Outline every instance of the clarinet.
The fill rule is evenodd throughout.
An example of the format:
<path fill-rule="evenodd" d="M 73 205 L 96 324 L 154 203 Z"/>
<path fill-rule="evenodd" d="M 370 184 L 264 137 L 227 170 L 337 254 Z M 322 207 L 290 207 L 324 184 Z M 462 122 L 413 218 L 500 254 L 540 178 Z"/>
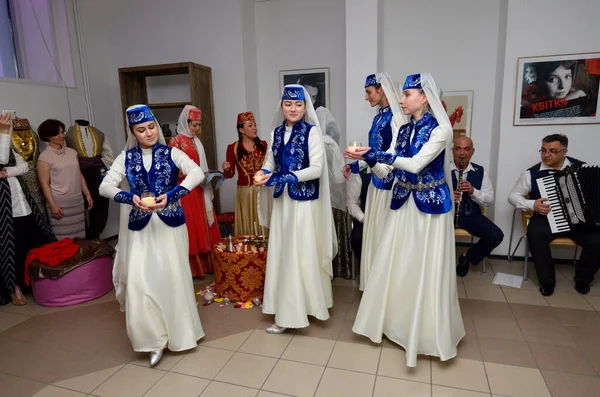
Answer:
<path fill-rule="evenodd" d="M 461 183 L 463 179 L 464 165 L 464 159 L 461 158 L 460 161 L 458 171 L 458 176 L 457 189 L 460 193 L 460 183 Z M 455 215 L 455 223 L 454 221 L 455 226 L 458 226 L 459 221 L 461 204 L 462 198 L 462 193 L 461 191 L 460 197 L 457 203 L 456 202 Z"/>

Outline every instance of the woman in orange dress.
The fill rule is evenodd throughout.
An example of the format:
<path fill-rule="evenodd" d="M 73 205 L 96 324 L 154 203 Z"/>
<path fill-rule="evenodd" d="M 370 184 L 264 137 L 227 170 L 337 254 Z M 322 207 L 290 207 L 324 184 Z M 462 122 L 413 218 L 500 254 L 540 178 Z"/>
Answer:
<path fill-rule="evenodd" d="M 225 178 L 234 178 L 236 167 L 238 172 L 237 191 L 235 209 L 235 235 L 249 235 L 261 232 L 258 230 L 259 220 L 257 202 L 258 187 L 252 184 L 254 175 L 262 166 L 267 148 L 267 143 L 258 137 L 256 122 L 252 112 L 239 113 L 237 118 L 238 140 L 227 147 L 226 160 L 222 165 Z"/>
<path fill-rule="evenodd" d="M 181 198 L 181 205 L 184 211 L 189 238 L 189 254 L 192 277 L 200 277 L 209 272 L 214 272 L 210 253 L 214 244 L 220 241 L 221 237 L 212 202 L 212 190 L 210 185 L 200 186 L 195 187 L 188 195 Z M 201 109 L 186 104 L 179 118 L 177 129 L 177 135 L 169 141 L 169 146 L 180 149 L 207 173 L 208 167 L 203 146 L 199 138 L 201 131 Z M 183 180 L 184 176 L 180 172 L 179 183 Z"/>

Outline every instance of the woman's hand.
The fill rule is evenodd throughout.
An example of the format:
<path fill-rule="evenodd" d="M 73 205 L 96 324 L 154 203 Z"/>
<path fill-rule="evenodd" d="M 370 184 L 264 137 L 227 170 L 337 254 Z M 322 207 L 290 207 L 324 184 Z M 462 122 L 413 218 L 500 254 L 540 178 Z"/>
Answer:
<path fill-rule="evenodd" d="M 342 169 L 342 173 L 346 180 L 348 179 L 351 173 L 351 169 L 350 165 L 346 164 Z"/>
<path fill-rule="evenodd" d="M 52 217 L 58 220 L 62 219 L 64 217 L 64 213 L 61 208 L 55 205 L 54 206 L 50 206 L 50 210 Z"/>
<path fill-rule="evenodd" d="M 222 167 L 224 172 L 228 172 L 231 168 L 231 164 L 228 162 L 226 161 L 222 163 Z"/>
<path fill-rule="evenodd" d="M 11 118 L 10 120 L 11 115 L 8 113 L 4 113 L 0 115 L 0 134 L 8 134 L 10 128 L 11 122 Z"/>
<path fill-rule="evenodd" d="M 7 178 L 8 176 L 8 172 L 7 174 L 6 168 L 5 170 L 4 168 L 0 170 L 0 178 Z"/>
<path fill-rule="evenodd" d="M 166 206 L 167 202 L 167 193 L 159 195 L 156 199 L 155 203 L 156 204 L 152 206 L 151 209 L 156 209 L 163 208 Z"/>
<path fill-rule="evenodd" d="M 145 211 L 149 211 L 152 209 L 143 205 L 141 199 L 138 195 L 134 195 L 133 199 L 133 203 L 137 208 L 142 210 Z"/>
<path fill-rule="evenodd" d="M 355 149 L 351 150 L 346 149 L 344 152 L 344 158 L 354 160 L 360 160 L 364 159 L 363 155 L 371 149 L 368 147 L 356 147 Z"/>
<path fill-rule="evenodd" d="M 93 205 L 93 200 L 89 191 L 88 192 L 84 192 L 84 195 L 88 204 L 88 211 L 92 209 Z"/>
<path fill-rule="evenodd" d="M 272 173 L 266 174 L 261 170 L 259 170 L 259 171 L 255 173 L 254 178 L 253 184 L 256 186 L 264 186 L 273 174 Z"/>

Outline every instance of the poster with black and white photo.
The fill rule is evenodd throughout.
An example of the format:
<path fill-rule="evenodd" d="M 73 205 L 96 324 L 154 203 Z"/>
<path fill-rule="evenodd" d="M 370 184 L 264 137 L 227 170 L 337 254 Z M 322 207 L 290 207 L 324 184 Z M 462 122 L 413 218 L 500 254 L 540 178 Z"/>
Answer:
<path fill-rule="evenodd" d="M 598 114 L 598 97 L 600 82 L 600 53 L 589 53 L 523 58 L 518 58 L 517 81 L 517 90 L 515 100 L 514 126 L 531 125 L 577 124 L 599 123 Z"/>
<path fill-rule="evenodd" d="M 311 97 L 315 109 L 321 106 L 326 108 L 330 108 L 329 95 L 329 67 L 324 68 L 299 69 L 291 70 L 284 70 L 280 71 L 280 91 L 282 91 L 284 86 L 290 84 L 299 84 L 305 87 Z"/>

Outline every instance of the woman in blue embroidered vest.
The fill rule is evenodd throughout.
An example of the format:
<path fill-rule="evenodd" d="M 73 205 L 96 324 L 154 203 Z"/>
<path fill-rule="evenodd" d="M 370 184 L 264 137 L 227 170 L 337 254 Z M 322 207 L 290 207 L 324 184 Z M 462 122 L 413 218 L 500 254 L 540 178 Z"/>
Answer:
<path fill-rule="evenodd" d="M 204 335 L 197 310 L 188 254 L 188 238 L 184 215 L 179 199 L 204 180 L 204 174 L 198 165 L 177 148 L 167 148 L 159 125 L 147 105 L 135 105 L 126 110 L 130 134 L 126 148 L 115 160 L 99 188 L 100 194 L 122 204 L 128 211 L 126 229 L 122 218 L 117 252 L 113 273 L 116 293 L 122 309 L 126 310 L 127 332 L 134 350 L 138 352 L 150 352 L 150 365 L 155 366 L 162 356 L 165 347 L 172 351 L 181 351 L 194 348 Z M 155 203 L 145 197 L 141 199 L 144 193 L 154 193 Z M 178 186 L 178 175 L 181 170 L 187 176 Z M 125 178 L 128 187 L 121 189 L 118 184 Z"/>
<path fill-rule="evenodd" d="M 361 147 L 355 152 L 345 152 L 348 158 L 364 158 L 378 175 L 385 176 L 390 166 L 394 168 L 396 180 L 392 193 L 391 210 L 384 224 L 381 242 L 376 254 L 353 328 L 354 332 L 368 337 L 375 342 L 381 342 L 383 334 L 406 350 L 406 366 L 416 367 L 418 354 L 440 357 L 443 362 L 456 356 L 458 342 L 465 336 L 456 287 L 454 231 L 453 226 L 453 197 L 451 190 L 452 128 L 441 103 L 441 92 L 429 73 L 407 76 L 400 102 L 403 112 L 411 117 L 411 121 L 400 128 L 395 145 L 386 152 Z"/>
<path fill-rule="evenodd" d="M 368 138 L 369 147 L 376 150 L 387 151 L 395 140 L 395 134 L 406 121 L 406 117 L 402 113 L 398 103 L 400 98 L 396 84 L 386 72 L 368 75 L 365 84 L 365 98 L 372 107 L 378 106 L 378 114 L 374 117 Z M 393 173 L 387 174 L 385 178 L 380 178 L 371 172 L 371 181 L 368 187 L 365 208 L 365 216 L 363 222 L 362 247 L 360 261 L 360 269 L 359 290 L 364 291 L 373 262 L 377 248 L 381 239 L 382 226 L 389 211 L 389 204 L 391 200 L 392 188 L 394 177 Z M 360 170 L 369 167 L 364 161 L 355 161 L 345 167 L 346 176 L 350 173 L 359 174 Z"/>
<path fill-rule="evenodd" d="M 263 313 L 275 315 L 275 324 L 265 329 L 269 333 L 282 333 L 288 328 L 303 328 L 309 326 L 308 315 L 313 316 L 320 320 L 327 320 L 329 316 L 328 310 L 333 304 L 331 281 L 332 275 L 332 260 L 338 252 L 330 201 L 327 161 L 317 117 L 310 98 L 304 87 L 297 85 L 286 85 L 274 118 L 270 144 L 261 170 L 254 175 L 255 184 L 259 186 L 274 186 L 274 191 L 270 227 L 263 306 Z"/>

